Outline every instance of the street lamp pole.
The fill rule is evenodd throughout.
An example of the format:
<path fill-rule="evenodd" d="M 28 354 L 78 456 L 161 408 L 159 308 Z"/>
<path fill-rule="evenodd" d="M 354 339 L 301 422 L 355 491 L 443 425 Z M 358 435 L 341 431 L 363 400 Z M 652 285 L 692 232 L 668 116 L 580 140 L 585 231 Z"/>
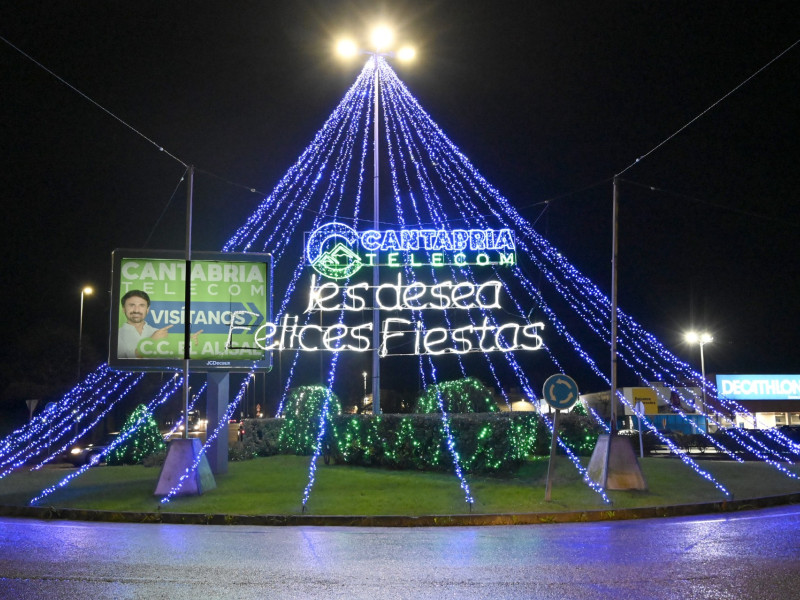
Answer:
<path fill-rule="evenodd" d="M 410 60 L 414 58 L 415 53 L 412 47 L 401 48 L 396 54 L 388 51 L 393 41 L 393 32 L 385 27 L 378 27 L 372 31 L 371 50 L 361 50 L 362 53 L 371 55 L 374 62 L 374 106 L 373 175 L 374 213 L 373 226 L 376 231 L 380 230 L 379 210 L 379 139 L 380 57 L 385 56 L 392 57 L 396 56 L 401 60 Z M 372 359 L 372 378 L 373 414 L 381 413 L 380 399 L 380 317 L 377 300 L 378 288 L 380 284 L 379 267 L 379 256 L 377 256 L 373 268 L 373 294 L 372 323 L 373 329 L 372 342 L 373 346 Z M 359 53 L 358 47 L 352 40 L 341 40 L 338 45 L 337 50 L 342 57 L 351 57 Z"/>
<path fill-rule="evenodd" d="M 93 288 L 89 286 L 85 286 L 81 291 L 80 308 L 79 331 L 78 349 L 77 372 L 77 381 L 80 382 L 81 374 L 82 343 L 83 314 L 84 304 L 84 299 L 85 295 L 91 295 L 93 292 Z"/>
<path fill-rule="evenodd" d="M 376 256 L 373 272 L 373 330 L 372 341 L 373 345 L 372 362 L 372 378 L 373 414 L 380 414 L 380 359 L 379 355 L 380 333 L 380 318 L 377 297 L 380 283 L 379 270 L 379 256 Z M 379 59 L 378 48 L 373 54 L 375 72 L 374 79 L 374 146 L 374 172 L 373 176 L 374 182 L 374 231 L 380 231 L 379 212 L 379 86 Z"/>
<path fill-rule="evenodd" d="M 698 333 L 693 331 L 687 333 L 685 336 L 686 341 L 692 344 L 698 343 L 700 348 L 701 370 L 701 375 L 702 413 L 704 418 L 705 430 L 708 434 L 708 413 L 706 391 L 706 380 L 704 358 L 704 345 L 713 341 L 713 336 L 706 332 Z"/>
<path fill-rule="evenodd" d="M 613 182 L 612 213 L 612 274 L 611 307 L 610 325 L 611 329 L 610 339 L 611 353 L 610 386 L 610 433 L 613 437 L 617 432 L 616 414 L 617 390 L 617 312 L 618 300 L 617 295 L 618 287 L 618 179 L 615 175 Z"/>

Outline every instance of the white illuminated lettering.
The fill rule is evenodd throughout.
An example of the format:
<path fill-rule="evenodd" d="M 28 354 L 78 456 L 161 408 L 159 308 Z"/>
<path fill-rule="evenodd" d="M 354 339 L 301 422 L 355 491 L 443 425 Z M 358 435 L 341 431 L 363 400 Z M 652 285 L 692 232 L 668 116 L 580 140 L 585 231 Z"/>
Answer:
<path fill-rule="evenodd" d="M 510 324 L 506 324 L 496 327 L 495 342 L 497 348 L 503 352 L 507 352 L 516 349 L 518 341 L 519 325 L 514 323 Z M 513 329 L 513 342 L 509 345 L 505 346 L 501 345 L 501 341 L 503 338 L 503 331 L 509 329 Z"/>
<path fill-rule="evenodd" d="M 454 286 L 451 295 L 452 303 L 455 308 L 459 308 L 466 309 L 475 307 L 476 305 L 471 302 L 464 304 L 459 304 L 460 301 L 475 295 L 475 288 L 474 284 L 467 282 L 462 282 Z M 463 289 L 466 291 L 459 293 L 459 289 Z"/>
<path fill-rule="evenodd" d="M 375 297 L 378 308 L 382 310 L 399 310 L 401 306 L 402 275 L 398 274 L 397 279 L 397 285 L 389 283 L 378 285 Z M 382 295 L 385 290 L 392 290 L 394 293 L 394 304 L 388 304 L 382 300 Z"/>
<path fill-rule="evenodd" d="M 453 339 L 456 344 L 460 344 L 462 345 L 461 349 L 455 349 L 459 353 L 466 353 L 470 351 L 473 345 L 469 338 L 465 335 L 474 331 L 474 326 L 467 326 L 465 327 L 458 328 L 453 331 Z"/>
<path fill-rule="evenodd" d="M 439 300 L 439 305 L 431 303 L 425 306 L 428 308 L 444 309 L 450 307 L 450 300 L 448 296 L 442 293 L 444 287 L 452 287 L 452 282 L 446 281 L 432 286 L 431 291 L 433 297 Z"/>
<path fill-rule="evenodd" d="M 335 350 L 340 348 L 341 344 L 336 343 L 347 335 L 348 331 L 348 327 L 340 322 L 327 328 L 323 335 L 323 343 L 328 350 Z"/>
<path fill-rule="evenodd" d="M 538 322 L 536 323 L 530 324 L 523 327 L 522 332 L 523 336 L 528 338 L 534 340 L 535 344 L 534 346 L 529 346 L 522 343 L 519 348 L 526 350 L 537 350 L 541 348 L 543 344 L 543 341 L 536 330 L 544 328 L 544 323 Z"/>
<path fill-rule="evenodd" d="M 501 308 L 499 300 L 499 296 L 502 283 L 499 281 L 494 280 L 492 281 L 485 282 L 478 287 L 475 294 L 477 306 L 482 309 L 497 309 Z M 493 301 L 489 302 L 483 299 L 485 294 L 487 293 L 487 288 L 489 288 L 488 297 L 486 298 L 491 298 L 493 293 Z"/>
<path fill-rule="evenodd" d="M 447 352 L 447 347 L 440 350 L 434 350 L 434 347 L 443 343 L 448 339 L 448 333 L 447 329 L 441 328 L 433 328 L 425 332 L 423 342 L 426 354 L 437 355 Z M 435 336 L 439 336 L 437 340 Z M 433 341 L 430 337 L 434 337 Z"/>
<path fill-rule="evenodd" d="M 370 338 L 364 335 L 360 335 L 360 330 L 366 330 L 371 332 L 373 329 L 373 324 L 370 322 L 352 328 L 352 337 L 357 342 L 356 346 L 349 345 L 348 349 L 361 352 L 370 350 L 370 345 L 371 341 Z M 363 347 L 361 346 L 363 341 Z"/>
<path fill-rule="evenodd" d="M 380 350 L 380 356 L 387 356 L 387 343 L 390 338 L 397 337 L 402 337 L 405 333 L 402 331 L 389 331 L 390 325 L 394 323 L 409 325 L 412 323 L 406 319 L 396 318 L 389 318 L 383 321 L 382 340 Z"/>
<path fill-rule="evenodd" d="M 305 345 L 303 341 L 305 333 L 309 329 L 314 329 L 322 333 L 322 327 L 312 324 L 307 324 L 302 328 L 298 339 L 300 346 L 300 350 L 317 350 L 318 346 L 309 347 Z"/>
<path fill-rule="evenodd" d="M 424 284 L 417 282 L 413 282 L 404 289 L 403 294 L 403 306 L 412 309 L 420 309 L 424 306 L 417 304 L 412 304 L 420 298 L 425 295 L 426 287 Z M 420 290 L 417 293 L 416 290 Z"/>
<path fill-rule="evenodd" d="M 348 310 L 359 311 L 364 309 L 366 304 L 365 299 L 361 297 L 358 293 L 359 290 L 368 290 L 368 285 L 365 281 L 354 286 L 350 286 L 345 289 L 345 294 L 347 298 L 353 301 L 352 306 L 346 306 L 345 309 Z"/>

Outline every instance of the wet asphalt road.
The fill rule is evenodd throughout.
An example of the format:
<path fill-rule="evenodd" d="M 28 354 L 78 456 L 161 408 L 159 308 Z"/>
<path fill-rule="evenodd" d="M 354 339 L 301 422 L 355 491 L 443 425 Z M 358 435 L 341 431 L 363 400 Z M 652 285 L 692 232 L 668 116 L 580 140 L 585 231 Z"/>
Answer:
<path fill-rule="evenodd" d="M 408 599 L 433 598 L 652 599 L 790 600 L 800 598 L 800 507 L 784 507 L 735 515 L 619 522 L 529 526 L 396 529 L 382 528 L 189 526 L 88 523 L 0 518 L 0 599 L 150 598 L 279 598 L 283 599 L 330 598 Z"/>

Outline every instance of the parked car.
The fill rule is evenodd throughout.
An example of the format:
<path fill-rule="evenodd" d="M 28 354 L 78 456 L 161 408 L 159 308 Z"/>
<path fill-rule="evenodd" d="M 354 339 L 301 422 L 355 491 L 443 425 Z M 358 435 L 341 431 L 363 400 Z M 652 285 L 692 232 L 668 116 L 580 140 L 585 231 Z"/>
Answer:
<path fill-rule="evenodd" d="M 118 432 L 105 435 L 98 443 L 90 443 L 80 442 L 70 448 L 63 456 L 64 460 L 78 467 L 82 466 L 90 462 L 93 456 L 102 453 L 108 447 L 118 434 Z"/>

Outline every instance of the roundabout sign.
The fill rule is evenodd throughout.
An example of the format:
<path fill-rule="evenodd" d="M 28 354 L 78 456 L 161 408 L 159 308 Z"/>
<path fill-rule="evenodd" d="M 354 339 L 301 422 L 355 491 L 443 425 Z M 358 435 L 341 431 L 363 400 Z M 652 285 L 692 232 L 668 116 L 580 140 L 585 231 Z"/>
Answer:
<path fill-rule="evenodd" d="M 579 393 L 577 384 L 571 377 L 561 374 L 557 374 L 549 377 L 545 382 L 543 388 L 543 396 L 546 402 L 553 408 L 557 410 L 568 410 L 576 403 L 579 397 Z"/>

